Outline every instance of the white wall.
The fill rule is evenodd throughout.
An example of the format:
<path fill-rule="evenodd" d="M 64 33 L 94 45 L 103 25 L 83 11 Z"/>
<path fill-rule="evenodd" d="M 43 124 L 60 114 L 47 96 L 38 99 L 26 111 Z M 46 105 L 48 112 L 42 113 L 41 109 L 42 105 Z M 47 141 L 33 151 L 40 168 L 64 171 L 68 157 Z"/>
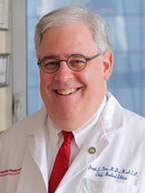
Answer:
<path fill-rule="evenodd" d="M 12 19 L 11 23 L 12 35 L 12 53 L 13 73 L 13 87 L 12 85 L 13 91 L 14 113 L 13 116 L 13 122 L 20 120 L 25 117 L 26 113 L 26 0 L 13 0 L 12 3 Z"/>
<path fill-rule="evenodd" d="M 8 31 L 5 31 L 6 37 L 8 38 L 4 39 L 5 38 L 1 35 L 0 38 L 2 43 L 3 41 L 3 47 L 1 43 L 0 48 L 1 53 L 10 53 L 8 82 L 8 86 L 0 88 L 0 132 L 5 129 L 12 126 L 13 123 L 20 120 L 26 116 L 26 0 L 9 0 L 9 24 Z"/>

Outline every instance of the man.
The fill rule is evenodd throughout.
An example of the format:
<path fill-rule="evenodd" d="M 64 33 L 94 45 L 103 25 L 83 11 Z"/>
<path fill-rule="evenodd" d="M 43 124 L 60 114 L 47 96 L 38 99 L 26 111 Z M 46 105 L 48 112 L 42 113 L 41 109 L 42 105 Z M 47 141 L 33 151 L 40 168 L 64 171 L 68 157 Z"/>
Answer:
<path fill-rule="evenodd" d="M 113 55 L 108 38 L 107 28 L 104 20 L 98 14 L 89 12 L 81 8 L 64 7 L 48 14 L 41 19 L 36 28 L 35 40 L 38 63 L 40 70 L 40 87 L 41 95 L 45 105 L 40 111 L 35 114 L 30 116 L 2 134 L 0 137 L 0 192 L 7 193 L 73 193 L 145 193 L 145 158 L 144 154 L 145 150 L 145 119 L 121 107 L 117 101 L 107 90 L 107 81 L 111 75 L 113 63 Z"/>

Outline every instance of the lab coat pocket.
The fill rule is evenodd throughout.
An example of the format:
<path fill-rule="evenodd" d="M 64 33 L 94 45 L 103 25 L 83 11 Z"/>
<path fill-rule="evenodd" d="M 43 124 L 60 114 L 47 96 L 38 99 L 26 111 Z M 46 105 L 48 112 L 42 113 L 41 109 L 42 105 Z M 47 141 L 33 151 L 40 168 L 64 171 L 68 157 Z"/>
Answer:
<path fill-rule="evenodd" d="M 105 181 L 101 180 L 97 180 L 97 181 L 90 179 L 84 178 L 82 181 L 81 186 L 80 193 L 137 193 L 137 188 L 135 185 L 124 183 L 111 181 L 103 180 Z"/>

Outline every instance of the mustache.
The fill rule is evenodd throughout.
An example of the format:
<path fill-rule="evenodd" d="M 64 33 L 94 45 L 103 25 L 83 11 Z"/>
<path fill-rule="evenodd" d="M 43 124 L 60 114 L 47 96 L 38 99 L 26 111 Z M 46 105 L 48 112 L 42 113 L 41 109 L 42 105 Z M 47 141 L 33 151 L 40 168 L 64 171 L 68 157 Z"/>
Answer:
<path fill-rule="evenodd" d="M 57 80 L 56 81 L 52 83 L 49 87 L 49 89 L 54 90 L 60 89 L 64 89 L 77 88 L 83 87 L 85 86 L 81 83 L 76 81 L 69 80 L 65 81 L 61 81 Z"/>

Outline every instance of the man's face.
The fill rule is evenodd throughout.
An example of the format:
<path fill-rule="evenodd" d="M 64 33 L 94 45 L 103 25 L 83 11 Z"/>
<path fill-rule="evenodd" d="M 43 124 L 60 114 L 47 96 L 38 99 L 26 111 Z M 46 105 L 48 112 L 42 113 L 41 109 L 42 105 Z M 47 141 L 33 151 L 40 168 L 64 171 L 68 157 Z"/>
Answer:
<path fill-rule="evenodd" d="M 101 104 L 105 94 L 106 90 L 106 81 L 110 76 L 112 69 L 112 51 L 107 51 L 100 57 L 96 58 L 92 60 L 87 63 L 87 67 L 83 70 L 79 72 L 75 72 L 68 68 L 67 64 L 63 61 L 60 66 L 60 68 L 57 72 L 50 74 L 45 73 L 40 69 L 40 87 L 41 95 L 47 109 L 49 115 L 54 122 L 59 123 L 59 121 L 72 121 L 77 121 L 79 127 L 79 121 L 81 125 L 86 121 L 97 111 Z M 92 35 L 87 27 L 84 24 L 76 23 L 74 24 L 67 24 L 53 27 L 49 29 L 45 32 L 41 43 L 40 50 L 40 59 L 46 56 L 55 56 L 61 60 L 65 60 L 69 56 L 73 54 L 81 54 L 85 56 L 90 57 L 95 55 L 99 53 L 96 48 L 97 46 L 92 37 Z"/>

